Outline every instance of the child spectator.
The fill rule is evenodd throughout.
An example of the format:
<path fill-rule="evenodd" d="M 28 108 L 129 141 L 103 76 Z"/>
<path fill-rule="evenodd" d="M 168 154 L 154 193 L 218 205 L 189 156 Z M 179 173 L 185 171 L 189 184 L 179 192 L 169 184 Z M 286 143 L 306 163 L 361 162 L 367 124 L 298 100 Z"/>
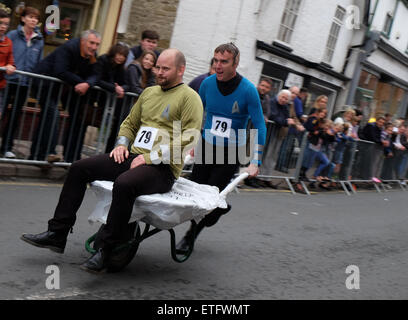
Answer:
<path fill-rule="evenodd" d="M 334 134 L 329 130 L 325 130 L 325 120 L 327 113 L 326 108 L 316 109 L 316 112 L 309 117 L 304 126 L 309 133 L 308 136 L 308 143 L 306 148 L 303 162 L 300 174 L 301 179 L 306 179 L 306 172 L 313 164 L 316 158 L 318 159 L 320 163 L 313 175 L 319 183 L 324 180 L 320 176 L 321 172 L 330 162 L 325 154 L 321 151 L 323 143 L 324 142 L 328 143 L 330 140 L 334 140 Z"/>
<path fill-rule="evenodd" d="M 5 67 L 5 74 L 9 75 L 13 74 L 16 69 L 14 64 L 14 60 L 12 46 L 12 41 L 5 35 L 8 29 L 10 22 L 10 18 L 8 13 L 4 10 L 0 9 L 0 67 Z M 0 119 L 2 114 L 5 107 L 5 103 L 3 100 L 4 93 L 4 89 L 6 86 L 6 80 L 4 76 L 4 71 L 0 71 Z"/>
<path fill-rule="evenodd" d="M 384 146 L 384 155 L 386 158 L 390 158 L 393 157 L 393 146 L 391 138 L 392 140 L 393 129 L 394 127 L 392 123 L 387 123 L 384 128 L 384 129 L 381 134 L 381 141 Z"/>

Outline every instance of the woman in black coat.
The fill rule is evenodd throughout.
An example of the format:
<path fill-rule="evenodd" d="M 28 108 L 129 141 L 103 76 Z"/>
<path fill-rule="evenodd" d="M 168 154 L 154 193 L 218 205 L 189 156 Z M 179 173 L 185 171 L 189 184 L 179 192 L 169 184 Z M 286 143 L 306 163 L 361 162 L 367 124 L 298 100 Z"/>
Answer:
<path fill-rule="evenodd" d="M 130 91 L 129 87 L 126 83 L 126 71 L 124 66 L 129 52 L 129 48 L 126 44 L 118 43 L 111 47 L 107 54 L 101 55 L 98 59 L 95 69 L 98 76 L 98 80 L 97 85 L 109 93 L 103 92 L 96 92 L 97 96 L 96 101 L 98 102 L 99 112 L 102 113 L 107 101 L 111 101 L 112 104 L 114 100 L 108 100 L 106 96 L 110 93 L 116 95 L 116 103 L 112 121 L 111 132 L 107 143 L 105 152 L 111 152 L 115 144 L 117 132 L 121 122 L 126 117 L 129 110 L 124 102 L 130 99 L 123 99 L 126 91 Z"/>

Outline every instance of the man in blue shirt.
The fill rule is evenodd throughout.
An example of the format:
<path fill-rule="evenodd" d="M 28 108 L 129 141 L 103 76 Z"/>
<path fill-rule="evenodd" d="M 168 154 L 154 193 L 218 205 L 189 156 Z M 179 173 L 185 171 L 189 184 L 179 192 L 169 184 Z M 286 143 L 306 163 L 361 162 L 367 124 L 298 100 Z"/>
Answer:
<path fill-rule="evenodd" d="M 246 170 L 250 177 L 255 177 L 259 172 L 266 135 L 266 128 L 259 96 L 256 88 L 250 81 L 239 74 L 236 70 L 238 66 L 240 56 L 239 49 L 231 42 L 217 47 L 214 52 L 215 74 L 206 78 L 202 83 L 199 91 L 206 113 L 201 147 L 197 149 L 192 175 L 192 180 L 198 183 L 217 186 L 221 192 L 229 183 L 241 164 L 246 162 L 246 128 L 250 117 L 257 132 L 257 142 L 255 142 L 253 156 L 250 164 Z M 195 228 L 192 227 L 178 244 L 176 249 L 178 253 L 187 253 L 193 244 L 195 239 L 204 227 L 209 227 L 215 224 L 221 216 L 231 210 L 231 205 L 226 209 L 217 208 L 202 219 Z"/>
<path fill-rule="evenodd" d="M 214 59 L 211 59 L 210 64 L 210 68 L 209 72 L 202 74 L 193 79 L 189 84 L 189 86 L 193 89 L 198 93 L 199 93 L 199 91 L 202 81 L 211 75 L 215 73 L 215 68 Z"/>

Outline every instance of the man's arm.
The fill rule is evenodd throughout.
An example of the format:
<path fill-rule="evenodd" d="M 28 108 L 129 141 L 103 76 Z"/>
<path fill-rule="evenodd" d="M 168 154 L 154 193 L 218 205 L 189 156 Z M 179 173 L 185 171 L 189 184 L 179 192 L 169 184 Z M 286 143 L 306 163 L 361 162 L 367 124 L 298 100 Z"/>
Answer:
<path fill-rule="evenodd" d="M 70 63 L 74 60 L 74 56 L 71 48 L 61 48 L 55 58 L 54 71 L 56 77 L 74 86 L 81 83 L 86 81 L 74 73 L 70 70 L 71 66 Z"/>
<path fill-rule="evenodd" d="M 16 69 L 13 53 L 13 47 L 11 43 L 10 48 L 10 49 L 7 56 L 6 64 L 5 69 L 6 67 L 6 73 L 9 75 L 13 74 Z"/>
<path fill-rule="evenodd" d="M 248 110 L 253 124 L 255 129 L 257 130 L 258 142 L 254 147 L 254 153 L 253 158 L 249 167 L 248 168 L 248 172 L 251 177 L 258 175 L 259 171 L 258 167 L 262 164 L 262 159 L 264 146 L 266 141 L 266 129 L 261 103 L 257 92 L 255 87 L 251 87 L 248 93 Z"/>

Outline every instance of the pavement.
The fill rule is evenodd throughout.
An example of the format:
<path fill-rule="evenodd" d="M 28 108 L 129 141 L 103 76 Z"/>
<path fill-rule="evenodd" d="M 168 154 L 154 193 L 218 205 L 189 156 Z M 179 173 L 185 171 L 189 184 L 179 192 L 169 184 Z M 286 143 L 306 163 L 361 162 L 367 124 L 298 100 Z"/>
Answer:
<path fill-rule="evenodd" d="M 62 185 L 40 182 L 34 183 L 5 181 L 0 183 L 0 197 L 2 222 L 0 226 L 0 299 L 51 300 L 70 299 L 129 299 L 134 300 L 166 299 L 254 300 L 343 299 L 347 300 L 372 299 L 406 299 L 408 295 L 407 263 L 408 259 L 406 192 L 398 190 L 385 193 L 367 191 L 351 196 L 338 192 L 308 196 L 291 194 L 287 192 L 244 191 L 230 194 L 228 199 L 233 209 L 214 226 L 203 231 L 196 243 L 192 256 L 184 263 L 176 263 L 171 258 L 168 232 L 163 231 L 142 242 L 135 258 L 122 272 L 97 275 L 87 273 L 78 267 L 89 256 L 84 247 L 85 240 L 99 228 L 98 224 L 90 225 L 86 219 L 96 206 L 96 196 L 88 190 L 78 212 L 74 232 L 69 237 L 65 253 L 59 254 L 31 246 L 19 239 L 22 232 L 35 233 L 44 231 L 58 200 Z M 183 235 L 189 223 L 175 227 L 177 239 Z M 49 286 L 49 276 L 58 274 L 58 288 Z"/>
<path fill-rule="evenodd" d="M 43 180 L 51 182 L 63 182 L 67 173 L 68 169 L 67 167 L 63 167 L 48 165 L 50 166 L 36 165 L 14 164 L 8 163 L 0 163 L 0 180 L 9 180 L 16 181 L 23 180 Z"/>

